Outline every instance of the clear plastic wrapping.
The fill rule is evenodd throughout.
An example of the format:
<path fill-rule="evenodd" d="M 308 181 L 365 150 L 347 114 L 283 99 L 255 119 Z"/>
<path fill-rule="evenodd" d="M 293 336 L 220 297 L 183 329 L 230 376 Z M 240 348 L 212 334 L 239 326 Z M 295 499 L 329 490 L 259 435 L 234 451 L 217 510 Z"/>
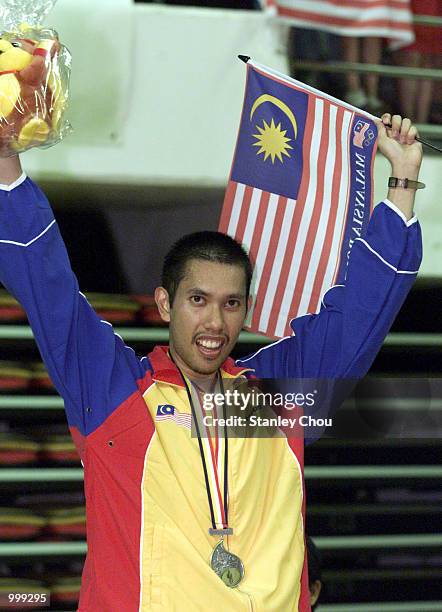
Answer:
<path fill-rule="evenodd" d="M 13 31 L 18 29 L 21 23 L 25 23 L 34 26 L 40 26 L 49 12 L 51 11 L 57 0 L 1 0 L 0 5 L 0 28 L 5 31 Z"/>
<path fill-rule="evenodd" d="M 41 22 L 55 3 L 55 0 L 38 1 L 24 0 L 0 0 L 0 26 L 1 30 L 0 45 L 0 156 L 4 157 L 22 152 L 33 147 L 48 147 L 60 141 L 71 129 L 65 115 L 69 94 L 69 81 L 71 65 L 71 55 L 65 46 L 60 43 L 55 30 L 42 27 Z"/>

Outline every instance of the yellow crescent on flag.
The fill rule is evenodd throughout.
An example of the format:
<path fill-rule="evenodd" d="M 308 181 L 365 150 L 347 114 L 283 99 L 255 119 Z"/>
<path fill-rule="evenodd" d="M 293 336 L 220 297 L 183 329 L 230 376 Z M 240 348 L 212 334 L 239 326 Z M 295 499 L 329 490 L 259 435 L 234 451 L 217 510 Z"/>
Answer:
<path fill-rule="evenodd" d="M 296 119 L 293 113 L 289 107 L 283 102 L 279 99 L 271 95 L 267 94 L 263 94 L 256 99 L 252 107 L 250 114 L 250 121 L 251 121 L 255 112 L 259 106 L 266 102 L 270 102 L 279 108 L 289 119 L 294 129 L 294 138 L 297 139 L 297 124 Z"/>

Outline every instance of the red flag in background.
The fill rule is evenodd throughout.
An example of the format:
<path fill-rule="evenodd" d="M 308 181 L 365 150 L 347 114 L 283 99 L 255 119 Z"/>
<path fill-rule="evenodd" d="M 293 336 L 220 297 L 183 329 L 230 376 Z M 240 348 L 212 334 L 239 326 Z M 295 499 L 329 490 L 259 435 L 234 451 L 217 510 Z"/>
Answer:
<path fill-rule="evenodd" d="M 293 26 L 322 30 L 345 36 L 374 36 L 389 39 L 390 47 L 394 49 L 410 44 L 415 40 L 413 25 L 413 15 L 410 0 L 260 0 L 263 7 L 269 9 L 274 16 Z"/>
<path fill-rule="evenodd" d="M 247 82 L 241 122 L 230 179 L 226 192 L 219 230 L 234 237 L 246 247 L 254 264 L 252 290 L 255 300 L 246 322 L 246 329 L 273 337 L 282 337 L 291 333 L 289 323 L 292 318 L 319 311 L 322 296 L 331 285 L 344 283 L 349 253 L 354 240 L 365 233 L 372 207 L 372 165 L 376 148 L 377 129 L 371 116 L 288 77 L 249 61 L 247 65 Z"/>

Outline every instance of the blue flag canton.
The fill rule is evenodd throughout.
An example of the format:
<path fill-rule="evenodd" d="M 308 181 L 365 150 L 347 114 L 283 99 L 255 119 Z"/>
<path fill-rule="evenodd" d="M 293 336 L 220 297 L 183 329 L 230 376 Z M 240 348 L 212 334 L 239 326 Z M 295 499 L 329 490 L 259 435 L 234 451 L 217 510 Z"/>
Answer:
<path fill-rule="evenodd" d="M 309 95 L 257 72 L 253 67 L 249 67 L 248 81 L 235 158 L 232 171 L 232 180 L 279 195 L 297 199 L 303 170 L 303 142 L 307 113 Z"/>
<path fill-rule="evenodd" d="M 167 405 L 158 405 L 157 410 L 156 416 L 173 416 L 175 411 L 175 407 L 173 405 L 169 405 L 165 404 Z"/>

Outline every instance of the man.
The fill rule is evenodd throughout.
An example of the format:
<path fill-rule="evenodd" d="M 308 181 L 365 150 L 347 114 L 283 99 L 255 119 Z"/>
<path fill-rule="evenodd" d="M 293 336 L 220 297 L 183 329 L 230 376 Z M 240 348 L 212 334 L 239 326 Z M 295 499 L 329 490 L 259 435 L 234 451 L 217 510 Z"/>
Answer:
<path fill-rule="evenodd" d="M 388 200 L 375 209 L 367 234 L 353 245 L 346 284 L 328 291 L 321 313 L 293 320 L 295 335 L 281 340 L 236 363 L 229 357 L 246 315 L 250 274 L 247 261 L 229 238 L 217 237 L 213 251 L 194 237 L 183 239 L 166 257 L 162 286 L 155 293 L 160 314 L 170 325 L 170 347 L 158 347 L 140 361 L 105 321 L 101 322 L 80 292 L 47 199 L 22 172 L 17 157 L 1 161 L 0 279 L 25 308 L 46 366 L 64 401 L 69 425 L 84 466 L 87 513 L 88 554 L 84 568 L 79 610 L 83 612 L 124 612 L 155 610 L 186 612 L 207 610 L 285 612 L 310 610 L 304 527 L 303 439 L 233 439 L 190 436 L 190 421 L 201 413 L 199 390 L 243 375 L 261 377 L 358 377 L 364 375 L 378 351 L 414 279 L 421 258 L 420 231 L 413 214 L 414 189 L 400 187 L 388 190 Z M 384 124 L 392 123 L 391 131 L 379 124 L 379 148 L 391 162 L 394 177 L 416 181 L 422 157 L 421 146 L 415 141 L 416 131 L 408 119 L 383 115 Z"/>
<path fill-rule="evenodd" d="M 308 571 L 309 579 L 310 601 L 312 611 L 316 609 L 323 585 L 322 580 L 322 567 L 321 556 L 314 542 L 310 536 L 306 536 L 306 542 L 308 558 Z"/>

